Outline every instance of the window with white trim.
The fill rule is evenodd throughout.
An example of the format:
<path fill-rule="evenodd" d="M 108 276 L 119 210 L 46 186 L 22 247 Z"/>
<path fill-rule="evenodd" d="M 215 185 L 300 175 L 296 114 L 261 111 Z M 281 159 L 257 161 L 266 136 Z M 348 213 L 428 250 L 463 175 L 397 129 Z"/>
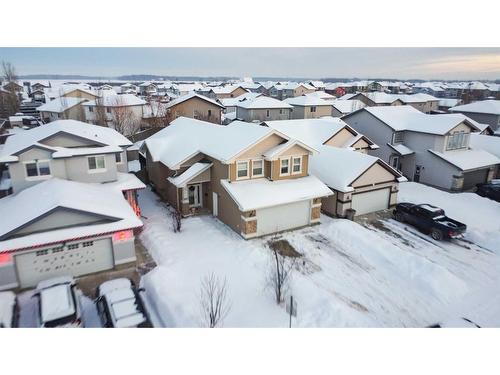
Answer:
<path fill-rule="evenodd" d="M 302 171 L 302 157 L 300 156 L 296 157 L 292 157 L 292 174 L 300 174 Z"/>
<path fill-rule="evenodd" d="M 465 148 L 467 147 L 467 142 L 468 134 L 463 131 L 459 131 L 461 132 L 455 132 L 448 136 L 447 141 L 447 145 L 446 150 L 453 150 Z"/>
<path fill-rule="evenodd" d="M 90 112 L 94 112 L 94 108 L 91 106 L 88 107 L 89 111 Z"/>
<path fill-rule="evenodd" d="M 311 113 L 316 112 L 316 107 L 315 106 L 311 106 L 310 109 L 310 111 L 313 112 Z"/>
<path fill-rule="evenodd" d="M 116 155 L 115 153 L 115 158 L 117 164 L 118 162 L 118 164 L 122 163 L 122 155 L 121 153 L 117 153 Z"/>
<path fill-rule="evenodd" d="M 29 178 L 34 178 L 38 177 L 51 176 L 50 161 L 46 160 L 36 160 L 29 162 L 25 163 L 26 175 Z"/>
<path fill-rule="evenodd" d="M 239 161 L 241 162 L 237 162 L 237 179 L 242 179 L 247 178 L 249 177 L 248 172 L 249 166 L 249 162 L 247 161 Z"/>
<path fill-rule="evenodd" d="M 104 155 L 99 155 L 95 156 L 89 156 L 88 159 L 88 165 L 89 171 L 93 171 L 104 170 L 105 168 L 105 160 Z"/>
<path fill-rule="evenodd" d="M 264 167 L 263 169 L 264 164 L 263 160 L 253 160 L 252 163 L 252 177 L 260 177 L 264 175 Z"/>
<path fill-rule="evenodd" d="M 289 164 L 290 160 L 288 159 L 281 159 L 280 162 L 280 175 L 284 175 L 289 174 Z"/>
<path fill-rule="evenodd" d="M 393 139 L 392 144 L 396 144 L 403 143 L 404 141 L 404 132 L 400 131 L 397 131 L 393 133 Z"/>

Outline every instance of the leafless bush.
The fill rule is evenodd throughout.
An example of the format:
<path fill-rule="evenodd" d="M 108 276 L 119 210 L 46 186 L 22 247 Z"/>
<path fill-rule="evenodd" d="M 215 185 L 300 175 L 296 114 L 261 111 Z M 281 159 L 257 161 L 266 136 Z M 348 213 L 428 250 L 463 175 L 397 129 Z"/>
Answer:
<path fill-rule="evenodd" d="M 174 232 L 175 233 L 180 232 L 181 230 L 182 220 L 181 222 L 182 216 L 179 210 L 173 209 L 171 212 L 172 224 Z"/>
<path fill-rule="evenodd" d="M 271 248 L 271 258 L 268 276 L 268 284 L 273 290 L 277 304 L 282 303 L 287 292 L 288 292 L 294 266 L 297 258 L 293 257 L 287 257 L 280 254 L 276 248 Z"/>
<path fill-rule="evenodd" d="M 229 312 L 231 307 L 231 304 L 227 296 L 227 279 L 219 279 L 213 272 L 202 280 L 200 296 L 200 304 L 202 319 L 202 324 L 206 327 L 212 328 L 221 327 L 225 318 Z"/>

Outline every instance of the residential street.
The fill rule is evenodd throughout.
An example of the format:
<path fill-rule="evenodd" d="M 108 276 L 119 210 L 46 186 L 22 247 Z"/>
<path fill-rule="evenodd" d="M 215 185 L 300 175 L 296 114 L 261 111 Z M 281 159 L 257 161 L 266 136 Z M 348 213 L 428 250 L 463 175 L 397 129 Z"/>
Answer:
<path fill-rule="evenodd" d="M 500 242 L 500 204 L 469 193 L 450 194 L 415 183 L 401 184 L 400 200 L 417 202 L 421 199 L 444 208 L 448 214 L 468 224 L 466 239 L 449 242 L 437 242 L 413 228 L 390 219 L 359 223 L 322 216 L 320 225 L 281 234 L 278 238 L 285 239 L 301 254 L 294 273 L 291 292 L 298 303 L 298 315 L 293 321 L 294 327 L 421 327 L 453 319 L 492 297 L 492 288 L 498 281 Z M 232 306 L 223 326 L 230 327 L 287 327 L 288 319 L 284 306 L 276 306 L 271 291 L 266 285 L 266 276 L 270 263 L 270 252 L 266 244 L 273 236 L 246 241 L 211 216 L 201 216 L 183 219 L 181 233 L 173 233 L 171 220 L 165 205 L 148 189 L 141 192 L 139 198 L 146 224 L 140 238 L 159 266 L 142 279 L 151 301 L 166 325 L 174 327 L 200 327 L 199 289 L 202 277 L 212 272 L 227 279 Z M 498 318 L 481 321 L 482 326 L 500 325 Z"/>

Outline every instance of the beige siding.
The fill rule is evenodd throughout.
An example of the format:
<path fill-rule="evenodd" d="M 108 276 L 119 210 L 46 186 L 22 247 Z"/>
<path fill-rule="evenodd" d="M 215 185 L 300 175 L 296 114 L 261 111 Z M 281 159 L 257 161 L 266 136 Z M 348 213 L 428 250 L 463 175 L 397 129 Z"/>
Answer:
<path fill-rule="evenodd" d="M 338 132 L 332 137 L 325 142 L 325 146 L 326 145 L 337 147 L 342 147 L 347 141 L 348 140 L 353 137 L 353 133 L 348 130 L 344 128 L 345 129 L 342 129 Z"/>
<path fill-rule="evenodd" d="M 385 168 L 380 165 L 381 164 L 376 163 L 367 170 L 352 183 L 352 186 L 355 188 L 363 186 L 378 184 L 386 182 L 395 181 L 395 176 Z"/>
<path fill-rule="evenodd" d="M 302 177 L 304 177 L 308 175 L 308 161 L 309 155 L 302 155 L 302 173 L 298 174 L 291 174 L 280 176 L 280 174 L 281 158 L 277 160 L 272 161 L 272 172 L 271 170 L 273 180 L 292 179 Z M 290 161 L 290 171 L 292 166 Z M 299 156 L 301 154 L 299 154 L 295 156 Z M 287 157 L 282 157 L 285 158 Z"/>
<path fill-rule="evenodd" d="M 194 97 L 190 99 L 169 108 L 170 117 L 172 121 L 177 118 L 182 116 L 191 118 L 195 118 L 206 121 L 218 124 L 221 124 L 221 109 L 220 107 L 205 100 L 203 100 L 197 97 Z M 211 117 L 208 116 L 209 109 L 211 112 Z"/>

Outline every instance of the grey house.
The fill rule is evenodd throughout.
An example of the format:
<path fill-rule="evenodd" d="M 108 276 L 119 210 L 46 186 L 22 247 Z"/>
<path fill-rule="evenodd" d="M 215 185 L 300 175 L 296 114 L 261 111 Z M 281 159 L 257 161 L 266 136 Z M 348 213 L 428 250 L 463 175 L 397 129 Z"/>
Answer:
<path fill-rule="evenodd" d="M 450 108 L 449 111 L 453 113 L 461 113 L 467 116 L 480 123 L 488 124 L 492 128 L 495 133 L 500 133 L 500 100 L 485 100 L 463 105 L 461 105 Z"/>
<path fill-rule="evenodd" d="M 293 106 L 285 102 L 270 97 L 262 96 L 245 99 L 236 103 L 236 118 L 248 122 L 259 121 L 257 122 L 276 120 L 286 120 L 290 119 Z"/>
<path fill-rule="evenodd" d="M 135 261 L 134 230 L 143 226 L 141 221 L 127 202 L 112 189 L 105 189 L 98 185 L 67 181 L 53 178 L 26 189 L 17 194 L 0 199 L 0 211 L 4 214 L 0 220 L 0 290 L 19 287 L 23 288 L 35 286 L 39 281 L 53 277 L 65 275 L 78 276 L 109 269 L 121 264 Z"/>
<path fill-rule="evenodd" d="M 410 106 L 367 107 L 342 117 L 349 125 L 375 142 L 381 148 L 368 152 L 382 159 L 394 168 L 400 170 L 405 177 L 412 181 L 419 182 L 449 190 L 469 190 L 478 183 L 489 181 L 495 176 L 500 159 L 484 150 L 469 148 L 469 141 L 470 133 L 480 131 L 473 122 L 465 116 L 457 114 L 427 115 Z"/>

